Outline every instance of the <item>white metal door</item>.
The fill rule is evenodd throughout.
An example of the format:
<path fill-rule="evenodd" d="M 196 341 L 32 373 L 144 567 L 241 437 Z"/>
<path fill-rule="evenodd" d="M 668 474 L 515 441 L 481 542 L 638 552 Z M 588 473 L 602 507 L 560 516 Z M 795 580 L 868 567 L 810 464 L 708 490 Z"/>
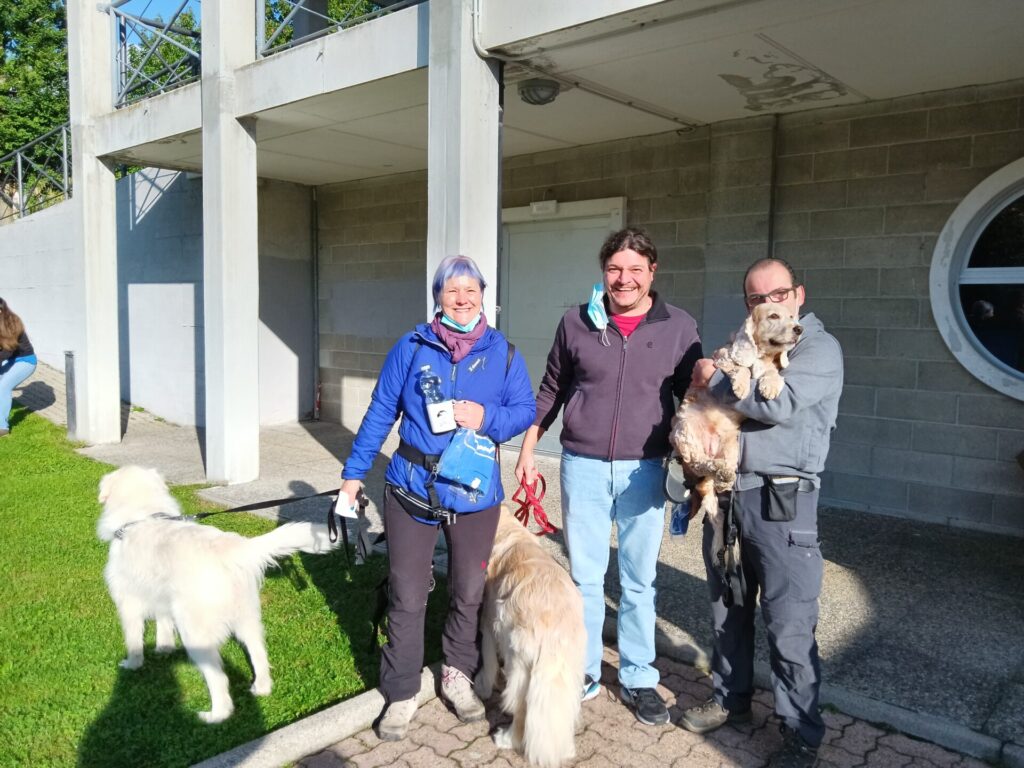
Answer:
<path fill-rule="evenodd" d="M 559 320 L 567 309 L 588 301 L 593 284 L 601 279 L 598 257 L 601 245 L 609 233 L 622 226 L 624 199 L 615 198 L 564 205 L 546 215 L 538 215 L 529 208 L 503 211 L 503 245 L 500 265 L 499 328 L 515 344 L 525 359 L 535 393 L 544 373 L 546 361 Z M 560 416 L 541 440 L 538 450 L 560 452 L 559 438 L 561 422 Z M 513 443 L 518 445 L 521 441 L 518 437 Z"/>

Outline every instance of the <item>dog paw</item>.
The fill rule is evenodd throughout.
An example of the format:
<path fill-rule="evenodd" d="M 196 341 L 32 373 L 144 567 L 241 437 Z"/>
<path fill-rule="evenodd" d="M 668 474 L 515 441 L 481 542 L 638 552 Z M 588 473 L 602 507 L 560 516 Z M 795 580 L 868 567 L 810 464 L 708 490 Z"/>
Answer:
<path fill-rule="evenodd" d="M 141 668 L 143 665 L 143 656 L 138 656 L 136 657 L 130 656 L 119 663 L 119 667 L 128 670 L 135 670 Z"/>
<path fill-rule="evenodd" d="M 250 688 L 250 692 L 254 695 L 259 696 L 265 696 L 270 695 L 272 688 L 272 680 L 268 678 L 255 680 Z"/>
<path fill-rule="evenodd" d="M 232 709 L 225 712 L 203 711 L 199 712 L 198 715 L 199 719 L 208 724 L 214 724 L 222 722 L 232 715 Z"/>
<path fill-rule="evenodd" d="M 498 749 L 514 749 L 513 738 L 510 727 L 503 727 L 495 730 L 492 736 L 492 740 Z"/>
<path fill-rule="evenodd" d="M 758 390 L 762 397 L 769 400 L 777 398 L 781 392 L 783 387 L 783 379 L 779 376 L 769 376 L 765 375 L 759 381 Z"/>
<path fill-rule="evenodd" d="M 157 645 L 154 649 L 155 653 L 162 654 L 170 654 L 176 651 L 177 649 L 175 644 L 170 644 L 168 645 Z"/>
<path fill-rule="evenodd" d="M 749 393 L 749 380 L 742 380 L 738 378 L 732 380 L 732 390 L 735 397 L 741 400 L 747 397 Z"/>

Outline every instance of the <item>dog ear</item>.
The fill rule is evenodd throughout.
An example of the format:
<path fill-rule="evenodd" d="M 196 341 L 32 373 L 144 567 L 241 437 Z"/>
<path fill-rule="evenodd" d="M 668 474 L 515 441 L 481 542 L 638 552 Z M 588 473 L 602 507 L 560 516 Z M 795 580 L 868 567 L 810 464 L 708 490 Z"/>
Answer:
<path fill-rule="evenodd" d="M 757 350 L 754 338 L 754 323 L 752 317 L 748 315 L 740 331 L 736 335 L 729 350 L 729 357 L 737 364 L 744 367 L 752 366 L 757 358 Z"/>
<path fill-rule="evenodd" d="M 98 499 L 99 503 L 105 503 L 109 497 L 111 488 L 116 471 L 107 474 L 101 479 L 99 489 Z"/>

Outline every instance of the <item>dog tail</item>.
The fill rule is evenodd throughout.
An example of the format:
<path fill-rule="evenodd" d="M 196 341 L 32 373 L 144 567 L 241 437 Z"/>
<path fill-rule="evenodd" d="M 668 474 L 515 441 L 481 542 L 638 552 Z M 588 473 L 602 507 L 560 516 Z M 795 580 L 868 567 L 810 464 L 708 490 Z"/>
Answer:
<path fill-rule="evenodd" d="M 247 540 L 246 555 L 252 564 L 264 570 L 276 561 L 276 559 L 300 551 L 317 554 L 329 551 L 334 546 L 330 542 L 326 525 L 303 522 L 294 522 L 285 524 L 264 535 Z"/>
<path fill-rule="evenodd" d="M 541 768 L 556 768 L 566 761 L 575 757 L 575 730 L 580 714 L 584 664 L 583 645 L 566 642 L 569 638 L 559 638 L 549 647 L 542 647 L 533 665 L 526 694 L 523 753 L 528 762 Z"/>

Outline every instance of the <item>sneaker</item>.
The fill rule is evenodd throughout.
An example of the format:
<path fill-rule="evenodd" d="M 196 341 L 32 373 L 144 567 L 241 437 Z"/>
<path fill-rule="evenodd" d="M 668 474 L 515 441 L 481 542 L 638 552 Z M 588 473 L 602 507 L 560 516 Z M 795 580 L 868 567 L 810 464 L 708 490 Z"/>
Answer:
<path fill-rule="evenodd" d="M 459 720 L 465 723 L 477 721 L 483 719 L 485 715 L 485 707 L 474 691 L 473 683 L 463 672 L 447 665 L 442 665 L 442 672 L 441 693 L 444 699 L 452 705 Z"/>
<path fill-rule="evenodd" d="M 582 701 L 585 702 L 596 698 L 600 693 L 602 689 L 600 682 L 589 675 L 586 675 L 582 690 Z"/>
<path fill-rule="evenodd" d="M 742 711 L 732 712 L 727 710 L 713 698 L 712 698 L 699 705 L 685 710 L 679 724 L 687 730 L 700 735 L 712 731 L 729 722 L 750 722 L 752 715 L 750 709 Z"/>
<path fill-rule="evenodd" d="M 818 754 L 817 749 L 812 747 L 805 742 L 798 732 L 782 724 L 779 729 L 783 736 L 783 747 L 769 759 L 767 768 L 814 768 L 818 760 Z"/>
<path fill-rule="evenodd" d="M 381 740 L 388 741 L 398 741 L 405 738 L 409 724 L 417 709 L 417 703 L 415 697 L 405 700 L 389 703 L 378 724 L 378 735 Z"/>
<path fill-rule="evenodd" d="M 633 709 L 636 717 L 641 723 L 648 725 L 666 725 L 669 721 L 669 714 L 664 702 L 654 688 L 629 688 L 622 685 L 620 695 L 624 702 Z"/>

